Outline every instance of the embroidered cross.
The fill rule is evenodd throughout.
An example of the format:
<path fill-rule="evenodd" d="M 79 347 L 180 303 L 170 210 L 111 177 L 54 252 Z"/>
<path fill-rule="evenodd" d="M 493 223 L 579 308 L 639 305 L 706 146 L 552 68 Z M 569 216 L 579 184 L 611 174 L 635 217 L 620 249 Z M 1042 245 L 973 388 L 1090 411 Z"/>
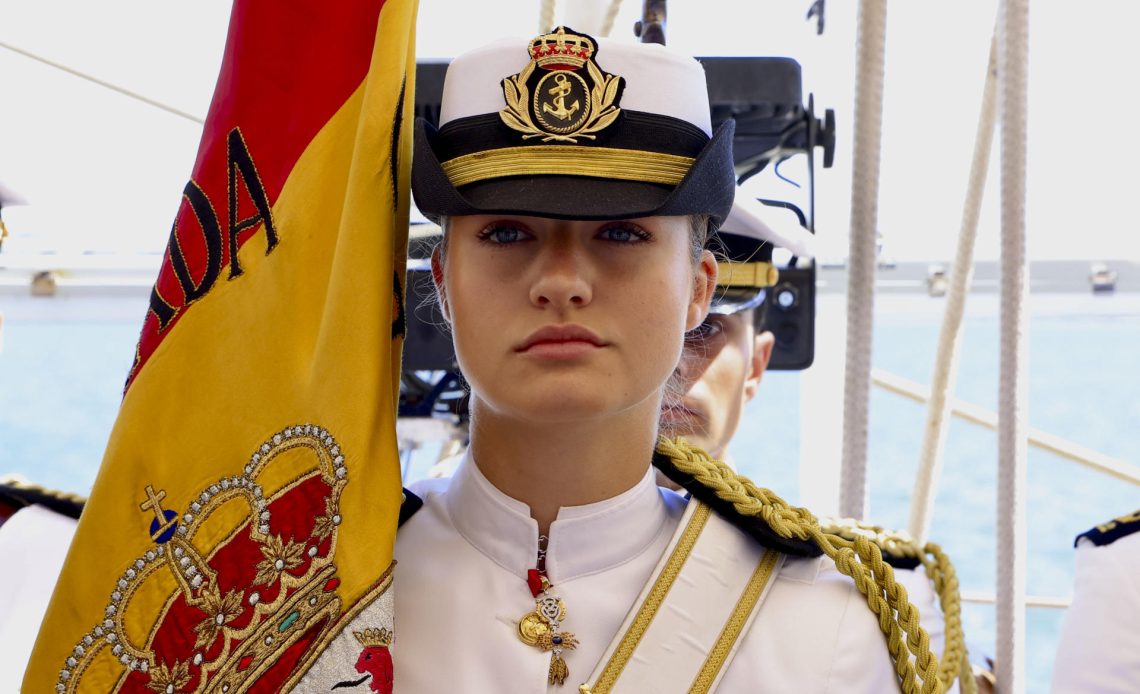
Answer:
<path fill-rule="evenodd" d="M 177 515 L 163 510 L 160 503 L 166 496 L 165 490 L 161 490 L 156 493 L 151 486 L 147 485 L 144 490 L 148 500 L 140 504 L 140 511 L 153 510 L 155 521 L 151 526 L 151 540 L 158 542 L 162 536 L 174 527 L 177 521 Z"/>

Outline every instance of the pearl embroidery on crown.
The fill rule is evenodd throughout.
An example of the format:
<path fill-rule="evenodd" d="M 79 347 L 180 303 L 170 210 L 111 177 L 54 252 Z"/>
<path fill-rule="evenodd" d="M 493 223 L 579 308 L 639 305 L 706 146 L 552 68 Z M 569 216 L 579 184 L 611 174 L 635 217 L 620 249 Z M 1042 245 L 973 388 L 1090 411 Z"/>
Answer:
<path fill-rule="evenodd" d="M 130 589 L 153 571 L 166 556 L 166 546 L 159 545 L 138 557 L 117 581 L 104 612 L 106 619 L 82 637 L 67 658 L 54 690 L 60 693 L 74 690 L 76 680 L 71 679 L 77 668 L 82 671 L 86 654 L 95 652 L 98 640 L 112 645 L 111 651 L 126 668 L 146 673 L 151 668 L 150 654 L 136 651 L 122 635 L 122 626 L 113 618 L 121 613 L 119 604 Z M 273 450 L 295 437 L 311 437 L 319 441 L 325 460 L 332 459 L 334 479 L 344 480 L 348 477 L 344 458 L 335 438 L 326 430 L 311 423 L 286 428 L 261 444 L 244 467 L 244 474 L 226 477 L 210 485 L 191 502 L 176 531 L 179 536 L 186 537 L 198 514 L 213 497 L 230 490 L 248 489 L 253 499 L 253 506 L 257 513 L 259 534 L 269 534 L 271 515 L 261 487 L 254 482 L 255 474 Z M 197 566 L 193 564 L 180 547 L 175 546 L 172 555 L 183 570 L 183 574 L 194 591 L 204 586 L 204 579 Z M 260 601 L 259 593 L 253 591 L 247 599 L 252 607 Z M 200 666 L 203 657 L 198 652 L 194 659 L 194 666 Z M 332 520 L 335 525 L 340 525 L 341 517 L 337 514 Z M 316 546 L 309 549 L 309 557 L 316 557 Z"/>

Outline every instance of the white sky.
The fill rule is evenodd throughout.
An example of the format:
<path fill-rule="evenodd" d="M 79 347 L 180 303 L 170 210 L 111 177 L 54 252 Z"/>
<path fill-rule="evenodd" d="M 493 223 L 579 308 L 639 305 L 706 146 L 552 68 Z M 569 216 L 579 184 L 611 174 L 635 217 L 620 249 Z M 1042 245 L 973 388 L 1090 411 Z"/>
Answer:
<path fill-rule="evenodd" d="M 0 47 L 0 180 L 33 203 L 3 211 L 11 233 L 6 252 L 162 249 L 197 148 L 200 126 Z M 1140 130 L 1129 123 L 1140 110 L 1136 75 L 1140 52 L 1134 33 L 1140 22 L 1140 4 L 1130 0 L 1104 0 L 1094 3 L 1035 2 L 1031 8 L 1029 232 L 1033 258 L 1140 258 L 1140 229 L 1131 208 L 1140 193 L 1140 176 L 1130 164 L 1140 160 Z M 949 260 L 954 254 L 996 0 L 961 3 L 894 2 L 889 11 L 879 224 L 887 254 L 896 259 Z M 223 47 L 230 5 L 229 0 L 197 0 L 193 2 L 8 0 L 0 6 L 0 41 L 196 115 L 205 116 Z M 854 0 L 827 2 L 827 28 L 820 38 L 803 18 L 811 0 L 671 0 L 669 11 L 669 44 L 695 54 L 793 56 L 804 65 L 804 93 L 815 92 L 817 109 L 835 108 L 839 127 L 836 168 L 817 169 L 819 234 L 824 257 L 843 257 L 847 248 L 856 18 Z M 501 35 L 533 36 L 537 28 L 539 2 L 498 0 L 421 0 L 419 54 L 442 57 Z M 998 250 L 997 163 L 1000 149 L 996 145 L 977 256 L 992 259 Z M 613 35 L 626 37 L 642 1 L 625 0 Z M 560 0 L 563 20 L 591 14 L 580 2 Z M 781 171 L 794 178 L 803 168 L 790 161 Z"/>

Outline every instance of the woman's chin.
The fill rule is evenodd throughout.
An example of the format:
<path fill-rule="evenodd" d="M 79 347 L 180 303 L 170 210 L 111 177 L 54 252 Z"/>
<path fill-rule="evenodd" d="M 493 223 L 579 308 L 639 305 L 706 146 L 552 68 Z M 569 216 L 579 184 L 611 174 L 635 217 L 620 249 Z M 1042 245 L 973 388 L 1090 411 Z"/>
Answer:
<path fill-rule="evenodd" d="M 521 387 L 513 392 L 503 394 L 499 397 L 480 397 L 482 406 L 494 412 L 496 416 L 519 420 L 539 425 L 584 423 L 594 421 L 611 422 L 632 409 L 633 403 L 626 402 L 611 390 L 605 390 L 592 392 L 568 388 L 524 392 Z"/>

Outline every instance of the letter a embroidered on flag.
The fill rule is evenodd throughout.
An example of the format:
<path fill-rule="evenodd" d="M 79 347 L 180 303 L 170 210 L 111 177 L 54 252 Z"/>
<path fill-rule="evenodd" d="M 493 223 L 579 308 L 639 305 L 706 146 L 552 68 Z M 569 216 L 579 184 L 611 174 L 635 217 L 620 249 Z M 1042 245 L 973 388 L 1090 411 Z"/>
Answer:
<path fill-rule="evenodd" d="M 156 281 L 119 415 L 25 676 L 26 692 L 278 692 L 293 689 L 348 622 L 365 610 L 389 615 L 391 562 L 401 494 L 395 423 L 403 326 L 403 270 L 406 248 L 416 0 L 356 0 L 280 3 L 236 0 L 232 14 L 225 56 L 190 182 L 184 188 L 162 268 Z M 390 620 L 365 636 L 367 648 L 386 650 L 395 635 Z"/>

